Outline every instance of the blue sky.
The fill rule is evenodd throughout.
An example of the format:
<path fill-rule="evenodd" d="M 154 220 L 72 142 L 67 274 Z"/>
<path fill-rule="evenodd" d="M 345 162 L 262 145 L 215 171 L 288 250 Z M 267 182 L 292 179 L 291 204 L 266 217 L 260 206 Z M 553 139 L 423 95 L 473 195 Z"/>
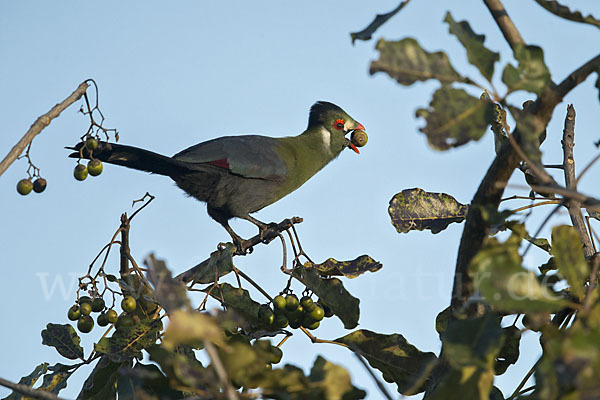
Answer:
<path fill-rule="evenodd" d="M 468 203 L 494 155 L 491 132 L 478 142 L 444 153 L 432 150 L 417 129 L 423 124 L 413 116 L 416 109 L 427 105 L 436 83 L 430 81 L 403 88 L 383 74 L 368 76 L 368 64 L 378 56 L 374 48 L 377 38 L 397 39 L 413 35 L 427 51 L 446 50 L 456 70 L 485 82 L 467 62 L 464 50 L 442 22 L 448 2 L 415 0 L 376 34 L 373 41 L 351 44 L 349 33 L 366 27 L 376 13 L 391 11 L 398 1 L 331 1 L 300 2 L 104 2 L 101 6 L 83 2 L 1 2 L 0 7 L 0 122 L 0 153 L 6 154 L 36 118 L 73 91 L 81 81 L 92 77 L 99 85 L 101 106 L 107 126 L 119 129 L 121 142 L 171 155 L 186 147 L 218 136 L 254 133 L 272 136 L 296 135 L 305 129 L 310 105 L 319 99 L 335 102 L 366 127 L 370 140 L 359 156 L 348 151 L 288 197 L 256 214 L 260 220 L 275 221 L 297 215 L 305 219 L 298 229 L 305 250 L 316 262 L 331 257 L 346 261 L 366 253 L 384 264 L 381 271 L 343 282 L 351 293 L 361 299 L 360 327 L 382 333 L 400 333 L 421 350 L 439 352 L 439 341 L 434 328 L 435 315 L 448 305 L 457 247 L 463 225 L 453 225 L 437 236 L 425 231 L 399 235 L 390 223 L 387 208 L 390 198 L 401 189 L 419 187 L 429 191 L 450 193 L 463 203 Z M 102 176 L 77 183 L 72 176 L 73 162 L 62 147 L 76 143 L 88 125 L 77 104 L 64 112 L 34 141 L 31 155 L 49 184 L 45 194 L 22 197 L 15 192 L 16 182 L 25 176 L 26 161 L 18 161 L 0 178 L 1 254 L 0 307 L 4 329 L 0 330 L 0 377 L 16 381 L 42 362 L 65 362 L 54 350 L 41 344 L 40 332 L 48 322 L 66 323 L 66 312 L 76 296 L 71 286 L 118 227 L 121 212 L 131 212 L 131 201 L 150 191 L 157 199 L 133 221 L 131 243 L 133 255 L 140 262 L 152 251 L 178 273 L 204 259 L 220 241 L 228 240 L 228 234 L 206 214 L 204 205 L 184 196 L 169 179 L 107 165 Z M 600 32 L 596 28 L 557 19 L 531 1 L 506 1 L 507 8 L 527 43 L 542 45 L 554 79 L 558 82 L 583 62 L 596 55 Z M 579 171 L 596 152 L 592 143 L 598 139 L 598 93 L 591 77 L 557 107 L 543 150 L 545 163 L 561 163 L 560 137 L 567 103 L 573 102 L 577 112 L 575 157 Z M 341 347 L 312 343 L 299 332 L 284 345 L 284 362 L 309 368 L 318 354 L 349 368 L 355 385 L 367 389 L 371 400 L 381 396 L 354 356 Z M 510 50 L 480 0 L 453 1 L 454 20 L 468 19 L 475 32 L 486 34 L 486 46 L 502 54 L 495 76 L 496 87 L 503 88 L 499 78 L 502 66 L 512 59 Z M 256 249 L 251 256 L 234 259 L 237 266 L 274 294 L 285 286 L 286 277 L 279 272 L 281 247 L 275 242 Z M 534 349 L 525 351 L 520 362 L 496 381 L 508 396 L 535 360 L 537 338 L 528 332 L 521 343 Z M 329 319 L 316 332 L 319 337 L 331 339 L 347 334 L 337 319 Z M 60 395 L 74 399 L 90 369 L 81 369 Z M 600 3 L 582 0 L 569 2 L 571 7 L 600 17 Z M 597 167 L 580 183 L 582 192 L 593 194 L 598 177 Z M 232 224 L 243 237 L 256 234 L 254 226 L 242 220 Z M 83 335 L 83 346 L 89 350 L 102 332 Z M 545 261 L 544 254 L 532 252 L 526 261 L 533 267 Z M 528 191 L 514 185 L 506 193 L 526 195 Z M 118 271 L 118 258 L 110 257 L 108 270 Z M 528 95 L 516 94 L 510 100 L 519 105 Z M 515 174 L 511 184 L 524 185 L 522 176 Z M 531 220 L 531 231 L 545 214 Z M 569 221 L 563 213 L 554 222 Z"/>

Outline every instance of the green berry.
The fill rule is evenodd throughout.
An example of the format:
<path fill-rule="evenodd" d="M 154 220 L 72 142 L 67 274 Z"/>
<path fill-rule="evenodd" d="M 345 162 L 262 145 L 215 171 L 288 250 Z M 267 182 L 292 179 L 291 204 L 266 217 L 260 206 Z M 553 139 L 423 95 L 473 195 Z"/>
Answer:
<path fill-rule="evenodd" d="M 367 135 L 364 131 L 360 130 L 356 130 L 352 132 L 351 137 L 351 142 L 357 147 L 362 147 L 366 145 L 368 139 Z"/>
<path fill-rule="evenodd" d="M 85 166 L 81 164 L 77 164 L 75 168 L 73 173 L 76 180 L 81 181 L 85 180 L 87 178 L 88 174 L 88 170 Z"/>
<path fill-rule="evenodd" d="M 77 327 L 80 332 L 84 333 L 88 333 L 93 329 L 94 323 L 93 319 L 88 315 L 82 315 L 80 319 L 78 320 Z"/>
<path fill-rule="evenodd" d="M 126 296 L 122 301 L 121 304 L 122 310 L 128 313 L 129 313 L 133 312 L 136 308 L 137 304 L 136 299 L 130 296 Z"/>
<path fill-rule="evenodd" d="M 282 310 L 286 308 L 286 299 L 281 295 L 277 295 L 273 300 L 273 305 L 275 310 Z"/>
<path fill-rule="evenodd" d="M 315 304 L 315 308 L 307 314 L 309 317 L 315 321 L 320 321 L 324 318 L 325 312 L 324 314 L 324 310 L 319 304 Z"/>
<path fill-rule="evenodd" d="M 97 176 L 101 174 L 103 170 L 103 166 L 101 161 L 96 159 L 92 160 L 90 160 L 87 165 L 87 169 L 89 173 L 89 175 L 93 176 Z"/>
<path fill-rule="evenodd" d="M 78 303 L 81 304 L 86 303 L 90 303 L 91 305 L 92 299 L 92 298 L 88 296 L 81 296 L 79 299 Z"/>
<path fill-rule="evenodd" d="M 274 326 L 279 329 L 281 329 L 287 327 L 289 323 L 288 319 L 285 314 L 277 314 L 276 312 L 275 317 Z"/>
<path fill-rule="evenodd" d="M 299 301 L 296 295 L 292 294 L 288 294 L 285 299 L 286 299 L 286 308 L 289 312 L 290 311 L 296 310 L 299 306 Z"/>
<path fill-rule="evenodd" d="M 33 191 L 37 193 L 41 193 L 45 190 L 47 185 L 47 181 L 43 178 L 37 178 L 33 183 Z"/>
<path fill-rule="evenodd" d="M 88 150 L 92 151 L 97 149 L 98 145 L 98 141 L 94 138 L 92 136 L 85 141 L 85 146 Z"/>
<path fill-rule="evenodd" d="M 26 195 L 30 193 L 33 189 L 33 185 L 30 179 L 22 179 L 18 182 L 17 187 L 17 192 L 22 195 Z"/>
<path fill-rule="evenodd" d="M 102 313 L 97 317 L 97 321 L 98 325 L 103 327 L 108 325 L 109 323 L 106 313 Z"/>
<path fill-rule="evenodd" d="M 283 354 L 282 350 L 280 348 L 273 346 L 271 346 L 271 349 L 272 357 L 270 361 L 271 363 L 276 364 L 280 362 L 282 358 Z"/>
<path fill-rule="evenodd" d="M 118 319 L 118 315 L 116 311 L 111 309 L 112 310 L 108 310 L 106 314 L 108 322 L 111 323 L 116 323 Z"/>
<path fill-rule="evenodd" d="M 311 297 L 307 296 L 303 296 L 300 301 L 300 303 L 305 311 L 307 312 L 311 312 L 314 309 L 315 305 Z"/>
<path fill-rule="evenodd" d="M 275 315 L 273 311 L 268 305 L 264 304 L 262 305 L 261 305 L 258 311 L 258 316 L 261 321 L 262 322 L 266 325 L 271 325 L 274 323 L 275 319 Z"/>
<path fill-rule="evenodd" d="M 105 303 L 103 299 L 104 298 L 98 297 L 96 298 L 94 298 L 91 304 L 93 313 L 94 312 L 98 312 L 102 311 L 105 307 Z"/>
<path fill-rule="evenodd" d="M 78 320 L 81 316 L 81 312 L 78 305 L 76 304 L 69 308 L 68 313 L 67 315 L 69 320 L 74 321 Z"/>
<path fill-rule="evenodd" d="M 84 303 L 80 305 L 80 308 L 81 314 L 85 316 L 89 315 L 92 311 L 92 307 L 90 303 Z"/>
<path fill-rule="evenodd" d="M 303 324 L 304 327 L 310 330 L 313 330 L 318 328 L 320 324 L 320 321 L 315 321 L 311 324 Z"/>

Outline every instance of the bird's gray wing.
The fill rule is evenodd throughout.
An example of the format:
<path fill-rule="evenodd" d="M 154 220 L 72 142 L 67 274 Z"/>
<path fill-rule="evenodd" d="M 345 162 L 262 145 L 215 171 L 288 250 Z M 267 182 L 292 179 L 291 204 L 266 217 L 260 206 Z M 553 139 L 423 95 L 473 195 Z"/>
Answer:
<path fill-rule="evenodd" d="M 207 164 L 226 169 L 235 174 L 249 178 L 274 179 L 284 179 L 287 173 L 287 167 L 282 157 L 283 153 L 279 141 L 275 138 L 256 135 L 245 135 L 243 136 L 228 136 L 214 139 L 195 145 L 180 152 L 172 157 L 176 160 L 196 164 Z"/>

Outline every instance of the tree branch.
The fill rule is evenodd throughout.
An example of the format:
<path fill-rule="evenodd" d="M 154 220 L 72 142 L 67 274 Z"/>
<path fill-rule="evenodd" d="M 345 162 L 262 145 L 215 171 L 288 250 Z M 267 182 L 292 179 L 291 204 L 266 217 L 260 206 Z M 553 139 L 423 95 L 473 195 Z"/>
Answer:
<path fill-rule="evenodd" d="M 468 274 L 468 267 L 472 259 L 479 250 L 487 233 L 487 229 L 480 210 L 480 206 L 491 206 L 497 209 L 499 205 L 505 186 L 521 159 L 514 150 L 508 140 L 502 147 L 488 170 L 472 200 L 466 219 L 457 259 L 451 305 L 453 310 L 458 311 L 473 294 L 473 283 Z M 542 126 L 546 127 L 555 108 L 570 91 L 589 76 L 593 72 L 600 69 L 600 55 L 598 55 L 573 72 L 557 86 L 552 85 L 546 88 L 529 109 L 531 113 L 539 118 Z M 520 133 L 518 127 L 513 134 L 518 144 L 520 141 Z M 477 314 L 477 310 L 472 310 L 473 315 Z"/>
<path fill-rule="evenodd" d="M 268 243 L 279 236 L 279 233 L 291 228 L 295 224 L 301 223 L 303 220 L 299 217 L 294 217 L 290 219 L 286 219 L 275 225 L 269 227 L 264 234 L 262 238 L 259 234 L 249 239 L 244 242 L 244 247 L 249 248 L 261 243 Z M 187 283 L 191 282 L 196 274 L 208 265 L 209 259 L 207 259 L 176 276 L 175 279 L 180 280 L 183 282 Z M 234 255 L 243 255 L 236 252 Z"/>
<path fill-rule="evenodd" d="M 513 50 L 516 44 L 525 44 L 523 39 L 518 30 L 509 16 L 500 0 L 483 0 L 495 20 L 505 38 Z"/>
<path fill-rule="evenodd" d="M 576 114 L 573 105 L 568 105 L 564 124 L 563 137 L 561 142 L 563 149 L 563 167 L 565 179 L 565 185 L 569 190 L 577 191 L 577 184 L 575 170 L 575 164 L 573 152 L 574 145 L 574 131 Z M 572 224 L 579 234 L 582 243 L 585 256 L 590 258 L 594 253 L 590 237 L 585 224 L 581 210 L 581 203 L 573 199 L 567 200 L 567 207 Z"/>
<path fill-rule="evenodd" d="M 60 103 L 56 104 L 49 112 L 37 118 L 26 133 L 10 151 L 0 163 L 0 177 L 13 162 L 22 154 L 24 150 L 41 131 L 50 124 L 53 119 L 58 117 L 63 111 L 80 98 L 86 91 L 89 86 L 87 81 L 81 83 L 75 91 Z"/>
<path fill-rule="evenodd" d="M 46 400 L 60 400 L 62 399 L 52 393 L 42 390 L 34 389 L 24 384 L 20 384 L 11 382 L 0 377 L 0 385 L 11 389 L 15 392 L 17 392 L 31 398 Z"/>

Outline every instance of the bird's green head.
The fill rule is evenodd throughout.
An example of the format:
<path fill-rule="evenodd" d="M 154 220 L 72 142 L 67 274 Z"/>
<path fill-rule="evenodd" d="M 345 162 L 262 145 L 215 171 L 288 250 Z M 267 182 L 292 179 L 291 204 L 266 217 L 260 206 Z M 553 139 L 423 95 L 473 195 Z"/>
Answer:
<path fill-rule="evenodd" d="M 307 130 L 321 136 L 324 145 L 329 148 L 331 153 L 337 156 L 344 148 L 348 147 L 357 153 L 359 152 L 355 145 L 349 139 L 345 137 L 347 133 L 356 129 L 365 130 L 364 126 L 352 118 L 340 107 L 332 103 L 324 101 L 318 101 L 312 106 L 310 110 L 308 126 Z"/>

